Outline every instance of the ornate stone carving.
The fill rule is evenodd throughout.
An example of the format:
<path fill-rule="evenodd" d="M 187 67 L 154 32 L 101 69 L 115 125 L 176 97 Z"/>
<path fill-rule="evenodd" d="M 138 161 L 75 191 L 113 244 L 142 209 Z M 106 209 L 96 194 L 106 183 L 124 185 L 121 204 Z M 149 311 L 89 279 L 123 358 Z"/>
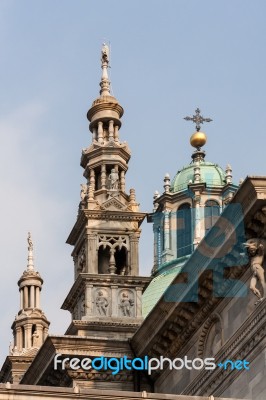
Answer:
<path fill-rule="evenodd" d="M 39 335 L 36 330 L 35 330 L 32 335 L 32 347 L 39 347 L 40 343 L 40 342 L 39 338 L 40 339 Z"/>
<path fill-rule="evenodd" d="M 96 293 L 95 303 L 96 307 L 97 313 L 102 316 L 107 316 L 108 312 L 109 303 L 107 295 L 105 295 L 104 291 L 100 289 Z"/>
<path fill-rule="evenodd" d="M 222 320 L 218 314 L 212 314 L 207 320 L 204 325 L 202 329 L 201 335 L 199 341 L 198 349 L 198 353 L 199 357 L 204 357 L 206 353 L 210 357 L 216 354 L 223 344 L 223 337 Z"/>
<path fill-rule="evenodd" d="M 258 301 L 254 304 L 258 304 L 264 297 L 266 292 L 264 270 L 263 266 L 264 256 L 264 246 L 261 240 L 257 238 L 253 238 L 248 240 L 245 244 L 247 248 L 248 253 L 250 257 L 250 265 L 252 273 L 252 277 L 250 281 L 250 290 L 258 297 Z M 261 292 L 257 287 L 257 284 L 260 284 L 261 288 Z"/>
<path fill-rule="evenodd" d="M 111 169 L 111 173 L 109 175 L 108 179 L 110 182 L 110 189 L 113 190 L 118 190 L 119 176 L 117 172 L 116 173 L 115 169 Z"/>
<path fill-rule="evenodd" d="M 122 291 L 120 295 L 120 300 L 119 305 L 118 305 L 122 316 L 128 317 L 132 317 L 133 315 L 133 313 L 134 299 L 130 297 L 130 295 L 128 291 Z"/>
<path fill-rule="evenodd" d="M 78 257 L 78 269 L 77 267 L 78 272 L 83 272 L 85 268 L 86 264 L 86 255 L 85 246 L 84 244 L 80 251 Z"/>
<path fill-rule="evenodd" d="M 84 201 L 88 193 L 88 188 L 87 184 L 81 184 L 80 187 L 81 185 L 80 197 L 82 202 Z"/>

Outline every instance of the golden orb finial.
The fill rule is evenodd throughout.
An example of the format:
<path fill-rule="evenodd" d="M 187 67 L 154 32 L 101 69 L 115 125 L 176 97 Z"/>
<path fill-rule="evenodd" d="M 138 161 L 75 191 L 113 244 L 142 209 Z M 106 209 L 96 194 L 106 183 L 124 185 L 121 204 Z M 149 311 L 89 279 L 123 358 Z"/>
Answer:
<path fill-rule="evenodd" d="M 206 141 L 207 141 L 207 137 L 205 133 L 203 132 L 197 131 L 191 136 L 190 140 L 190 144 L 194 147 L 198 149 L 205 145 Z"/>

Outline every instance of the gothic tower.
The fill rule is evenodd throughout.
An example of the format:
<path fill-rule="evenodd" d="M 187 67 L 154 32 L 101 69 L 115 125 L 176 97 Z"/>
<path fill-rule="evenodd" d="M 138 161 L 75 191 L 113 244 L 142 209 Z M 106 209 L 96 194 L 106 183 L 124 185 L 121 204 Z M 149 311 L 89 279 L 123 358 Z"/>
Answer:
<path fill-rule="evenodd" d="M 140 232 L 140 226 L 144 219 L 146 214 L 139 211 L 139 205 L 136 200 L 135 190 L 131 188 L 128 195 L 125 186 L 125 177 L 130 157 L 130 151 L 126 142 L 121 142 L 119 136 L 123 109 L 116 99 L 110 94 L 110 82 L 108 77 L 109 55 L 109 49 L 107 45 L 103 45 L 101 56 L 102 75 L 100 85 L 100 96 L 93 103 L 87 114 L 90 123 L 89 128 L 92 133 L 92 144 L 82 151 L 81 162 L 87 182 L 81 185 L 81 197 L 77 220 L 66 242 L 74 246 L 72 254 L 74 262 L 74 272 L 75 282 L 61 308 L 71 311 L 72 321 L 66 334 L 86 336 L 104 331 L 104 335 L 108 337 L 130 337 L 142 321 L 142 307 L 141 302 L 142 292 L 150 278 L 139 277 L 139 260 L 138 251 Z"/>

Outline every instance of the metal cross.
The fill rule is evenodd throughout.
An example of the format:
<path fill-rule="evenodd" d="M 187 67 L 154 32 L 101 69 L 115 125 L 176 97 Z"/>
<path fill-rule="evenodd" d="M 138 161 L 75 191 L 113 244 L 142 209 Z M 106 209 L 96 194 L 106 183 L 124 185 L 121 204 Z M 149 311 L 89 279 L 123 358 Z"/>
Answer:
<path fill-rule="evenodd" d="M 200 114 L 200 110 L 198 107 L 195 111 L 195 115 L 192 116 L 194 117 L 190 117 L 188 116 L 183 118 L 188 121 L 194 121 L 192 122 L 196 123 L 196 130 L 199 131 L 200 131 L 200 124 L 204 123 L 205 122 L 210 122 L 213 120 L 209 118 L 205 118 L 201 115 Z"/>

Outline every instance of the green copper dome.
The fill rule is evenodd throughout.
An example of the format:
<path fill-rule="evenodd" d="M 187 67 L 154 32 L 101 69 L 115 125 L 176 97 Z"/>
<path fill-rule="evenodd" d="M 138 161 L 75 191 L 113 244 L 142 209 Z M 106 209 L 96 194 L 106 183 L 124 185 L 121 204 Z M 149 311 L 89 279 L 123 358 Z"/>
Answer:
<path fill-rule="evenodd" d="M 226 184 L 225 177 L 225 172 L 216 164 L 202 160 L 199 164 L 200 170 L 200 177 L 201 175 L 200 183 L 206 183 L 207 187 L 219 186 L 223 186 Z M 194 169 L 196 165 L 193 161 L 191 164 L 178 171 L 173 180 L 171 184 L 171 192 L 178 192 L 187 189 L 188 184 L 193 183 L 194 179 Z"/>

